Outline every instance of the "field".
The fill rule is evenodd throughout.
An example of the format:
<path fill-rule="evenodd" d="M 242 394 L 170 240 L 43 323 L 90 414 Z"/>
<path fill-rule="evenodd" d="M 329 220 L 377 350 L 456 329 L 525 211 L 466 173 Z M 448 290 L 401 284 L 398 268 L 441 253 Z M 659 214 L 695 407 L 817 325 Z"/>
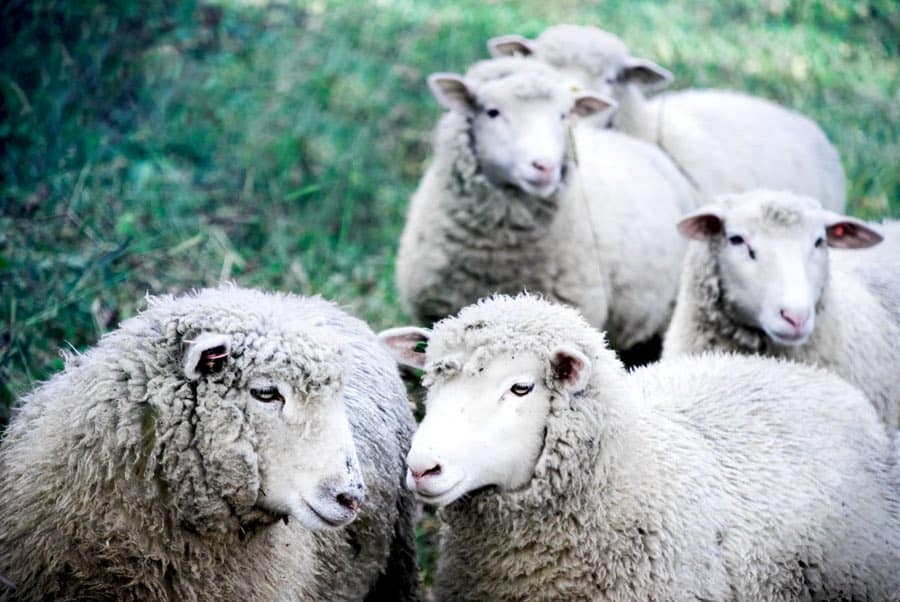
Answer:
<path fill-rule="evenodd" d="M 142 307 L 146 293 L 173 293 L 231 280 L 243 285 L 323 295 L 336 300 L 377 328 L 408 322 L 394 292 L 393 263 L 407 203 L 428 158 L 431 128 L 440 112 L 423 83 L 430 71 L 463 71 L 472 61 L 486 57 L 485 39 L 508 32 L 534 36 L 550 23 L 569 22 L 596 25 L 620 34 L 636 55 L 651 58 L 675 72 L 675 87 L 727 87 L 762 95 L 797 109 L 817 120 L 840 150 L 849 180 L 850 213 L 867 218 L 900 215 L 900 9 L 894 1 L 703 0 L 578 2 L 569 0 L 515 2 L 412 0 L 205 3 L 171 0 L 148 3 L 11 1 L 0 7 L 2 46 L 0 149 L 0 430 L 16 397 L 61 367 L 60 348 L 83 349 Z"/>

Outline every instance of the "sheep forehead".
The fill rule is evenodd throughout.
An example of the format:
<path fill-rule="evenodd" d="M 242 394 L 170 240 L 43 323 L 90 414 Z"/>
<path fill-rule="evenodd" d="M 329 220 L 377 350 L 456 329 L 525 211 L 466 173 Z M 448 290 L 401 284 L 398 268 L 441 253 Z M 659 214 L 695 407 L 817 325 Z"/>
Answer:
<path fill-rule="evenodd" d="M 821 206 L 814 199 L 790 194 L 759 194 L 754 197 L 739 199 L 731 204 L 726 220 L 732 226 L 741 226 L 751 228 L 756 231 L 784 236 L 789 236 L 807 232 L 814 232 L 821 228 L 823 224 L 819 210 Z"/>
<path fill-rule="evenodd" d="M 150 311 L 162 313 L 164 320 L 171 316 L 176 316 L 193 330 L 217 332 L 231 336 L 236 351 L 235 358 L 245 369 L 252 367 L 252 372 L 293 383 L 313 379 L 331 382 L 340 380 L 340 367 L 346 354 L 342 337 L 336 337 L 331 323 L 337 310 L 331 303 L 318 299 L 278 293 L 271 293 L 225 285 L 212 289 L 205 289 L 189 296 L 151 298 Z"/>
<path fill-rule="evenodd" d="M 557 73 L 549 66 L 539 61 L 519 56 L 501 57 L 479 61 L 470 66 L 465 75 L 466 79 L 474 84 L 482 84 L 489 81 L 504 78 L 521 73 L 531 73 L 538 76 L 552 79 L 558 77 Z"/>
<path fill-rule="evenodd" d="M 484 106 L 495 104 L 502 106 L 508 106 L 514 103 L 526 103 L 536 101 L 548 101 L 563 104 L 571 103 L 571 98 L 559 82 L 530 73 L 516 73 L 504 78 L 488 81 L 477 90 L 478 103 Z"/>
<path fill-rule="evenodd" d="M 437 376 L 446 376 L 459 371 L 473 373 L 483 368 L 500 354 L 530 352 L 546 358 L 557 345 L 575 343 L 582 340 L 590 327 L 577 310 L 545 301 L 536 296 L 524 294 L 516 297 L 497 295 L 464 308 L 456 317 L 446 318 L 435 325 L 426 352 L 430 374 Z"/>
<path fill-rule="evenodd" d="M 568 25 L 559 25 L 546 30 L 538 37 L 539 54 L 542 59 L 553 65 L 562 66 L 576 64 L 594 73 L 602 73 L 610 62 L 622 63 L 629 54 L 627 46 L 616 36 L 608 32 L 592 27 Z"/>

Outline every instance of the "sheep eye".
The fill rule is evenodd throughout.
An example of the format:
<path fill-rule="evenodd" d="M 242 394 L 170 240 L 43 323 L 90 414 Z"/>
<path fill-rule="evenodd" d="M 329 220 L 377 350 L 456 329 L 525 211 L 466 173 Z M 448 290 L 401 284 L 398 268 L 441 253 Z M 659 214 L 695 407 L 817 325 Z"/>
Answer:
<path fill-rule="evenodd" d="M 500 111 L 494 108 L 486 110 L 486 112 L 487 116 L 492 119 L 497 117 L 500 115 Z"/>
<path fill-rule="evenodd" d="M 511 386 L 510 391 L 515 395 L 521 397 L 526 395 L 532 391 L 534 387 L 534 383 L 516 383 Z"/>
<path fill-rule="evenodd" d="M 276 387 L 272 386 L 271 387 L 251 388 L 250 392 L 253 397 L 261 402 L 268 403 L 275 401 L 279 401 L 284 402 L 284 399 Z"/>
<path fill-rule="evenodd" d="M 561 115 L 561 120 L 565 121 L 566 117 L 566 115 L 567 114 L 563 113 Z"/>
<path fill-rule="evenodd" d="M 743 237 L 739 235 L 733 235 L 728 238 L 729 243 L 733 245 L 740 245 L 744 243 L 745 242 Z"/>
<path fill-rule="evenodd" d="M 814 246 L 816 247 L 814 248 L 820 248 L 822 245 L 824 241 L 825 240 L 821 237 L 819 237 L 815 242 Z"/>

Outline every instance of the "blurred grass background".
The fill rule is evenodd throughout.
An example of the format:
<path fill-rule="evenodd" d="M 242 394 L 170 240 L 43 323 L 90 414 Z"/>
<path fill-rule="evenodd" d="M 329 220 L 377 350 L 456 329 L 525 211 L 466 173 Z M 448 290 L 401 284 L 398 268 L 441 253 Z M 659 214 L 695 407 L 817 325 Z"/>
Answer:
<path fill-rule="evenodd" d="M 10 0 L 0 6 L 0 179 L 0 429 L 15 398 L 61 367 L 59 347 L 83 349 L 141 307 L 145 293 L 180 292 L 230 279 L 243 285 L 326 295 L 379 328 L 407 322 L 393 287 L 393 262 L 407 202 L 429 153 L 430 131 L 440 112 L 427 93 L 423 78 L 433 70 L 463 71 L 470 62 L 486 57 L 485 42 L 490 36 L 513 33 L 535 36 L 547 26 L 561 22 L 597 25 L 621 35 L 636 55 L 650 57 L 676 73 L 676 87 L 728 87 L 772 98 L 817 119 L 841 152 L 849 180 L 850 213 L 869 218 L 900 215 L 900 96 L 898 92 L 900 9 L 895 1 L 647 0 L 486 2 L 482 0 L 239 1 L 159 0 L 153 2 Z M 424 540 L 433 538 L 433 522 L 424 524 Z M 431 567 L 430 547 L 424 546 L 423 565 Z"/>

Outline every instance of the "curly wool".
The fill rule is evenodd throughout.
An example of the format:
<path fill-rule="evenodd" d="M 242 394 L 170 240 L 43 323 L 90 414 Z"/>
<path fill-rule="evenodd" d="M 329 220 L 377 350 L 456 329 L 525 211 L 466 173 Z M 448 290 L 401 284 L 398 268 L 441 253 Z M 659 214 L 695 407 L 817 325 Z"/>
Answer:
<path fill-rule="evenodd" d="M 545 445 L 528 486 L 518 491 L 479 490 L 442 509 L 441 550 L 434 592 L 440 600 L 531 599 L 537 600 L 826 599 L 887 599 L 900 585 L 894 569 L 900 560 L 894 545 L 900 535 L 898 480 L 890 474 L 889 443 L 871 408 L 857 391 L 825 372 L 780 361 L 724 355 L 680 359 L 626 373 L 596 332 L 575 310 L 529 297 L 495 296 L 435 325 L 426 353 L 426 372 L 432 386 L 460 371 L 474 373 L 501 352 L 530 352 L 546 357 L 557 345 L 569 345 L 589 355 L 594 368 L 585 392 L 570 398 L 557 389 L 546 426 Z"/>
<path fill-rule="evenodd" d="M 407 600 L 416 596 L 411 497 L 399 489 L 413 423 L 396 369 L 375 342 L 368 327 L 322 299 L 260 293 L 226 286 L 192 295 L 150 298 L 148 309 L 109 334 L 85 354 L 69 357 L 64 371 L 22 399 L 0 448 L 0 569 L 16 583 L 15 599 L 231 599 L 358 599 L 373 589 Z M 344 530 L 312 533 L 293 522 L 287 524 L 255 506 L 259 494 L 258 437 L 241 408 L 227 402 L 224 392 L 245 385 L 244 374 L 255 364 L 289 376 L 296 391 L 311 397 L 343 393 L 368 493 L 357 520 Z M 227 368 L 214 378 L 190 382 L 183 376 L 182 348 L 203 332 L 229 333 L 232 342 Z"/>

